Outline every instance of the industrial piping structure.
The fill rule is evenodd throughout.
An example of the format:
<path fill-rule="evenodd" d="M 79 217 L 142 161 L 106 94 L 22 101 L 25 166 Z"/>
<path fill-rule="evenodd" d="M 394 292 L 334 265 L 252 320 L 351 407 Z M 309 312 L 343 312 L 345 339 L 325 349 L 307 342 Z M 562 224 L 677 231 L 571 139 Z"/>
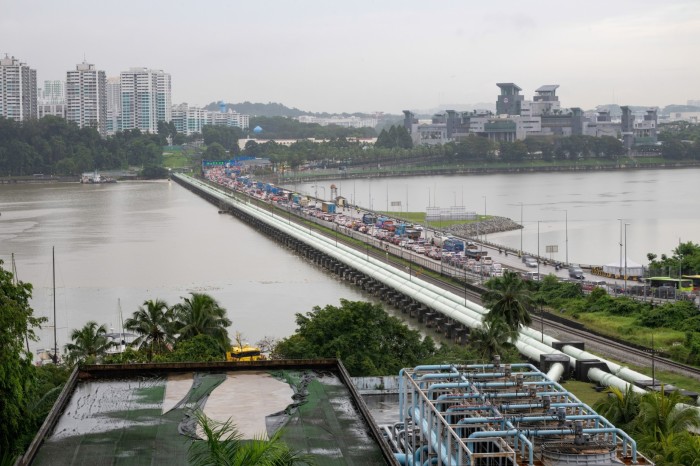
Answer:
<path fill-rule="evenodd" d="M 502 365 L 497 357 L 492 364 L 419 366 L 401 371 L 399 382 L 400 421 L 388 428 L 388 435 L 395 440 L 394 447 L 398 461 L 406 466 L 429 465 L 510 466 L 539 464 L 549 466 L 574 465 L 653 464 L 636 450 L 636 441 L 530 364 Z"/>

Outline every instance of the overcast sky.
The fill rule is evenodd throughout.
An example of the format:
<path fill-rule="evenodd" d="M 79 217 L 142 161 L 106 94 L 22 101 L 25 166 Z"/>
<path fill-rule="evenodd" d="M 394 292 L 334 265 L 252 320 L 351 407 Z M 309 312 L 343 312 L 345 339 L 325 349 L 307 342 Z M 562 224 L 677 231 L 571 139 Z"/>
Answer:
<path fill-rule="evenodd" d="M 0 53 L 15 56 L 36 69 L 40 88 L 44 80 L 65 79 L 65 73 L 85 58 L 112 77 L 134 66 L 161 69 L 172 75 L 173 103 L 205 104 L 220 100 L 228 102 L 275 102 L 313 112 L 391 112 L 495 101 L 498 91 L 495 82 L 515 82 L 529 100 L 541 84 L 560 84 L 558 92 L 563 106 L 588 108 L 607 103 L 658 106 L 700 98 L 700 1 L 616 0 L 561 1 L 375 0 L 289 0 L 285 1 L 245 0 L 115 0 L 0 0 Z"/>

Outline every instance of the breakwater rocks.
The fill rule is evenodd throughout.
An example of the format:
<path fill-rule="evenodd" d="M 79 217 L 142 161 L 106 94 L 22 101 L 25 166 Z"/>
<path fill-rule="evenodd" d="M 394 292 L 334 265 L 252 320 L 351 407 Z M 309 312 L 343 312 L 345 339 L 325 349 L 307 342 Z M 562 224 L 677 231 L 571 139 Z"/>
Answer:
<path fill-rule="evenodd" d="M 486 220 L 465 224 L 459 224 L 450 226 L 445 229 L 445 232 L 461 237 L 475 237 L 479 235 L 495 233 L 505 231 L 516 230 L 522 228 L 522 226 L 508 218 L 493 216 Z"/>

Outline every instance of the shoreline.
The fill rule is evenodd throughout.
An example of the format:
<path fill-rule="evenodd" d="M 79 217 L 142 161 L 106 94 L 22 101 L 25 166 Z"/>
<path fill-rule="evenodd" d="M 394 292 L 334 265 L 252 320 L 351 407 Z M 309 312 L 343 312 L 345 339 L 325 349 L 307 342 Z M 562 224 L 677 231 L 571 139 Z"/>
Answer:
<path fill-rule="evenodd" d="M 315 173 L 315 171 L 302 172 L 300 176 L 281 177 L 277 175 L 262 176 L 280 184 L 288 184 L 298 182 L 310 182 L 324 180 L 371 178 L 409 177 L 416 176 L 465 175 L 506 174 L 531 173 L 612 171 L 655 170 L 667 170 L 691 168 L 700 168 L 700 162 L 689 161 L 680 163 L 676 162 L 645 164 L 597 165 L 551 166 L 515 166 L 493 167 L 476 167 L 454 166 L 442 168 L 406 170 L 401 168 L 363 171 L 354 173 L 343 172 L 329 173 Z"/>

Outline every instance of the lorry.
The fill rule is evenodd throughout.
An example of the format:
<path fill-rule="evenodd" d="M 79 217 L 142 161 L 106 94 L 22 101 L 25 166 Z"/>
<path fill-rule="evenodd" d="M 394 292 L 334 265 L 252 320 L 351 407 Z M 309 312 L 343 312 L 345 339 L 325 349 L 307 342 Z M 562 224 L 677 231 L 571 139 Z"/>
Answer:
<path fill-rule="evenodd" d="M 323 202 L 322 205 L 322 212 L 332 214 L 336 213 L 336 206 L 334 203 L 330 202 Z"/>
<path fill-rule="evenodd" d="M 465 257 L 470 258 L 472 258 L 478 261 L 483 257 L 489 255 L 488 251 L 484 250 L 465 249 L 464 253 Z"/>
<path fill-rule="evenodd" d="M 364 213 L 362 217 L 362 222 L 367 225 L 374 225 L 377 219 L 378 218 L 374 215 L 370 213 Z"/>
<path fill-rule="evenodd" d="M 444 240 L 442 245 L 442 249 L 448 252 L 460 252 L 465 250 L 465 246 L 463 241 L 452 237 L 450 237 Z"/>

